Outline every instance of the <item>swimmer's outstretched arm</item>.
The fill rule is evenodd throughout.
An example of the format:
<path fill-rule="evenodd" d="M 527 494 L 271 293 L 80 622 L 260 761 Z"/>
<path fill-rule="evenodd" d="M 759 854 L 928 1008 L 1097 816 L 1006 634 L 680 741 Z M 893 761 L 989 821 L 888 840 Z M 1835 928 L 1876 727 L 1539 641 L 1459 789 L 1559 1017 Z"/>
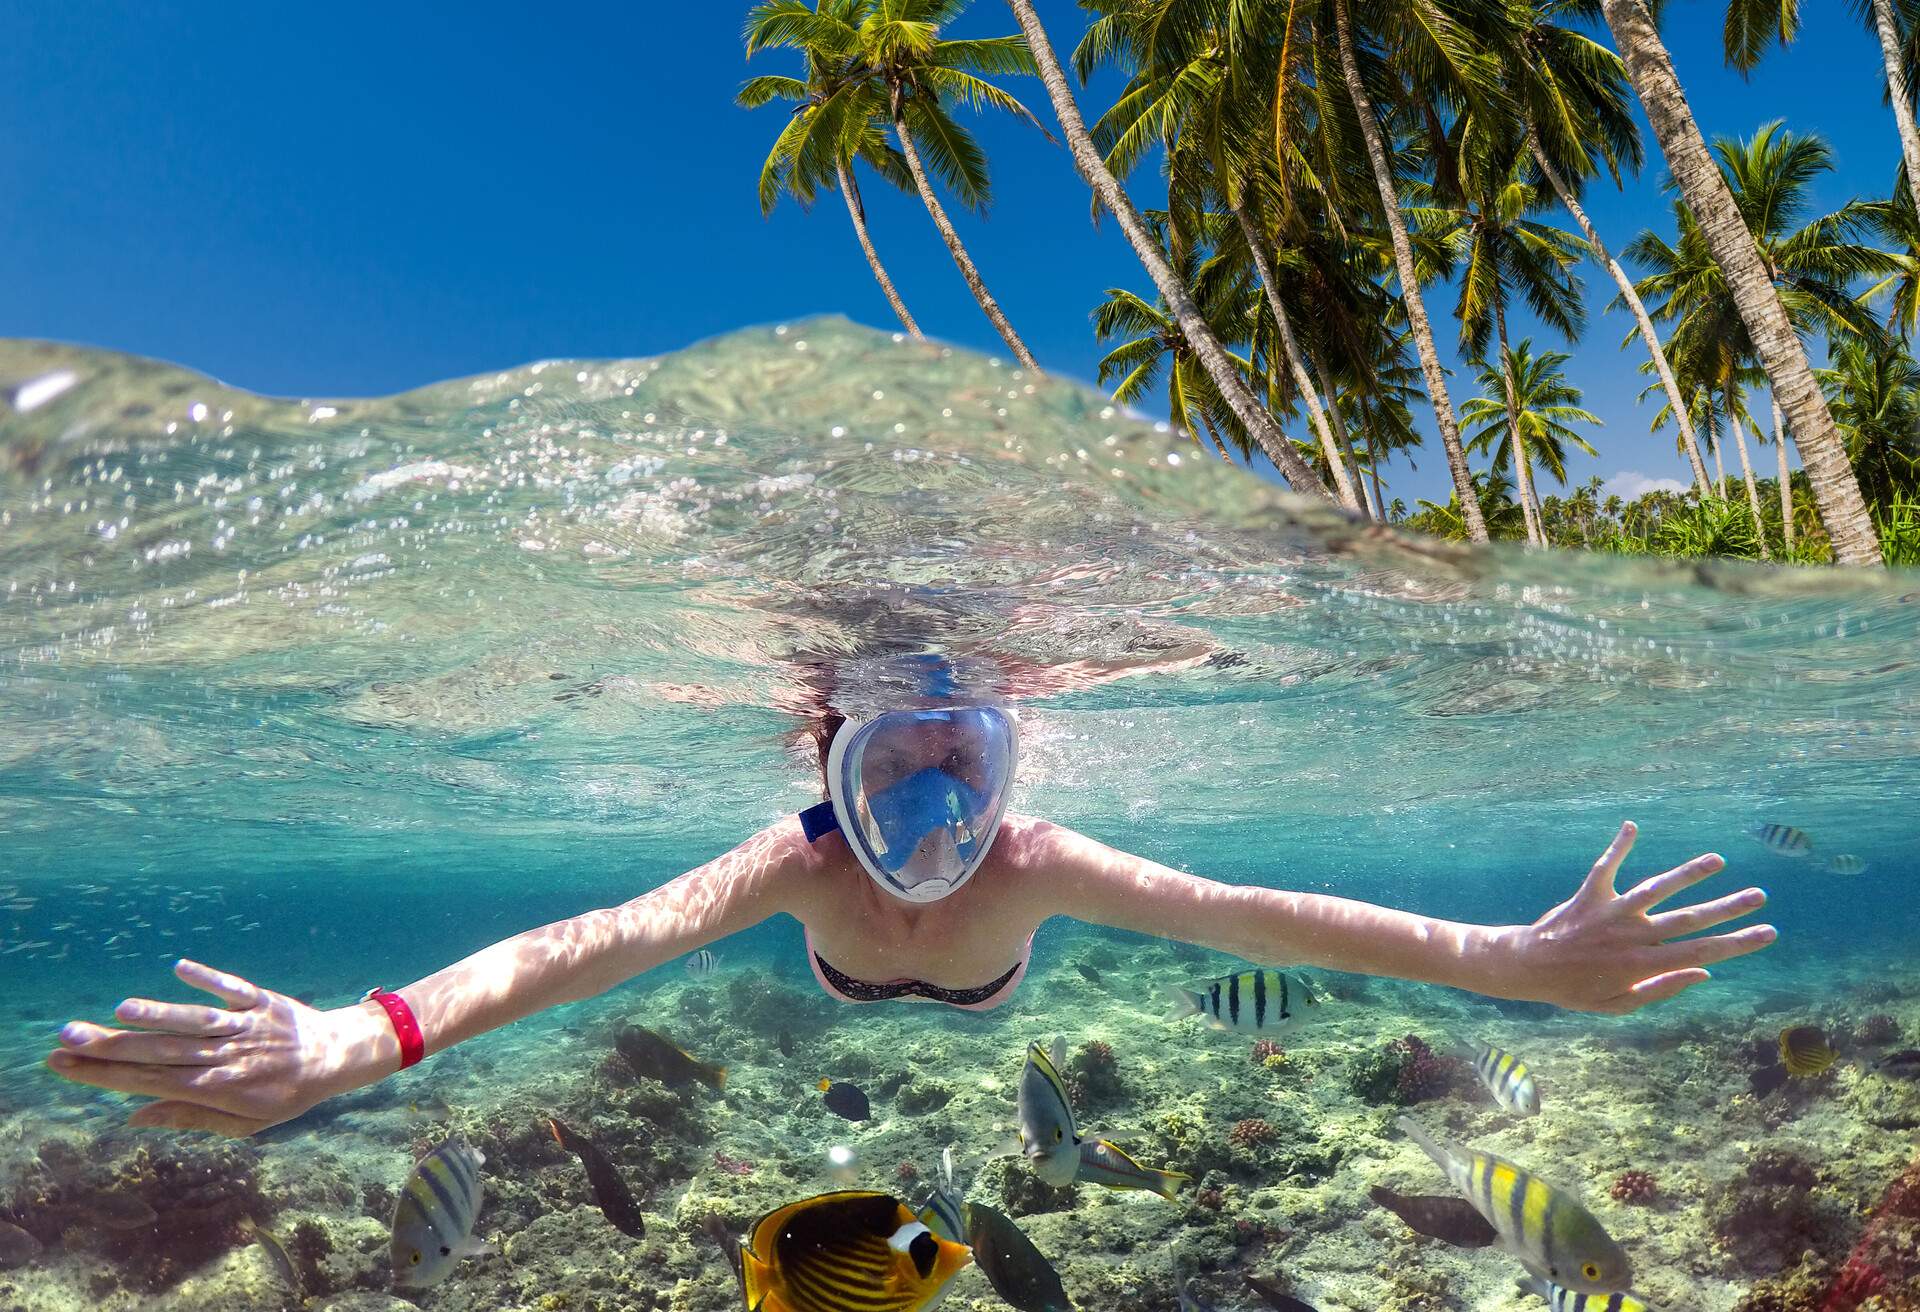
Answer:
<path fill-rule="evenodd" d="M 133 1112 L 131 1124 L 246 1135 L 292 1118 L 327 1098 L 376 1082 L 398 1069 L 400 1052 L 391 1021 L 372 1001 L 324 1012 L 225 972 L 182 960 L 175 971 L 184 982 L 214 995 L 223 1006 L 183 1005 L 129 998 L 116 1009 L 117 1019 L 139 1029 L 119 1030 L 81 1021 L 67 1023 L 47 1065 L 69 1080 L 156 1099 Z M 552 1006 L 593 996 L 655 966 L 783 911 L 783 875 L 806 858 L 797 823 L 787 819 L 732 851 L 628 903 L 575 916 L 501 941 L 398 991 L 420 1021 L 428 1054 Z"/>
<path fill-rule="evenodd" d="M 1026 895 L 1042 901 L 1033 910 L 1185 941 L 1267 963 L 1299 964 L 1432 982 L 1499 997 L 1542 1001 L 1578 1010 L 1623 1013 L 1669 997 L 1709 977 L 1706 966 L 1760 949 L 1773 941 L 1777 932 L 1767 924 L 1680 942 L 1671 941 L 1747 915 L 1765 904 L 1765 892 L 1755 887 L 1695 905 L 1656 913 L 1654 907 L 1724 868 L 1720 855 L 1703 855 L 1618 893 L 1614 879 L 1638 832 L 1628 821 L 1573 895 L 1530 925 L 1486 926 L 1443 921 L 1338 897 L 1219 883 L 1157 865 L 1057 826 L 1025 821 L 1033 865 L 1048 875 L 1032 880 Z"/>

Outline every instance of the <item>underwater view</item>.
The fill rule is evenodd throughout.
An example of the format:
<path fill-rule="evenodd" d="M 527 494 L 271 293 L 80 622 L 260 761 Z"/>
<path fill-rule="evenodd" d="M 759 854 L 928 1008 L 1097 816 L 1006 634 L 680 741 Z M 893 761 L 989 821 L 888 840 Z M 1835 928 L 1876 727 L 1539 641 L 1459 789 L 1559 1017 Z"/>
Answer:
<path fill-rule="evenodd" d="M 1920 1310 L 1920 576 L 1532 551 L 1423 540 L 1282 489 L 1089 390 L 984 356 L 828 319 L 751 329 L 655 359 L 545 362 L 374 400 L 271 400 L 133 356 L 0 340 L 0 1309 L 672 1312 L 965 1309 L 1834 1312 Z M 1581 914 L 1616 902 L 1663 937 L 1738 934 L 1715 944 L 1552 955 Z M 909 748 L 950 732 L 963 745 L 894 767 L 883 728 L 910 711 Z M 282 1048 L 217 1045 L 272 1012 Z M 290 1044 L 326 1070 L 301 1084 L 276 1075 Z M 87 1077 L 110 1065 L 163 1102 L 114 1090 Z"/>

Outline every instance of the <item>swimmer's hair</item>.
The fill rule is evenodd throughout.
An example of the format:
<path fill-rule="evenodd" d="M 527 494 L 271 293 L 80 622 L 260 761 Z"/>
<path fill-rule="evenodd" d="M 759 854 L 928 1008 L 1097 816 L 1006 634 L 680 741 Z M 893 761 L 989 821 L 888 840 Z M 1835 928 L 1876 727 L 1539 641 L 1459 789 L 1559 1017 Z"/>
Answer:
<path fill-rule="evenodd" d="M 807 721 L 806 730 L 814 745 L 821 782 L 823 800 L 828 795 L 826 771 L 828 757 L 833 739 L 847 718 L 833 711 L 823 711 Z"/>

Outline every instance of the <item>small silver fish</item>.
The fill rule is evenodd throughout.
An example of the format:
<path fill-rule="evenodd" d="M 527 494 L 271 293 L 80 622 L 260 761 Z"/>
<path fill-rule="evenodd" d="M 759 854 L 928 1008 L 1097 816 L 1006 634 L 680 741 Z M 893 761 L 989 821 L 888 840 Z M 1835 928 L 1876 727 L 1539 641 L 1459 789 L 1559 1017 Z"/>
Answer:
<path fill-rule="evenodd" d="M 1827 871 L 1834 874 L 1848 876 L 1861 874 L 1868 868 L 1868 864 L 1863 858 L 1853 854 L 1837 854 L 1828 858 L 1825 864 Z"/>
<path fill-rule="evenodd" d="M 1472 1058 L 1477 1076 L 1504 1110 L 1523 1116 L 1537 1115 L 1541 1109 L 1539 1093 L 1529 1068 L 1512 1054 L 1490 1045 L 1480 1045 Z"/>
<path fill-rule="evenodd" d="M 1254 1034 L 1273 1032 L 1300 1019 L 1303 1008 L 1317 1005 L 1320 1001 L 1301 979 L 1276 970 L 1258 969 L 1210 980 L 1192 988 L 1175 987 L 1171 990 L 1172 1006 L 1162 1019 L 1170 1022 L 1198 1014 L 1211 1029 Z"/>
<path fill-rule="evenodd" d="M 687 974 L 694 979 L 705 979 L 711 976 L 717 971 L 719 962 L 717 955 L 708 949 L 702 948 L 686 958 L 683 964 Z"/>
<path fill-rule="evenodd" d="M 968 1243 L 968 1226 L 963 1195 L 956 1181 L 953 1152 L 950 1146 L 944 1149 L 932 1192 L 918 1214 L 920 1221 L 939 1238 L 960 1243 Z"/>
<path fill-rule="evenodd" d="M 1813 850 L 1812 839 L 1802 830 L 1792 826 L 1773 823 L 1754 825 L 1748 832 L 1750 836 L 1779 855 L 1798 859 L 1809 856 Z"/>
<path fill-rule="evenodd" d="M 1087 1139 L 1080 1142 L 1079 1165 L 1076 1179 L 1118 1190 L 1140 1190 L 1154 1193 L 1170 1201 L 1175 1199 L 1181 1186 L 1191 1182 L 1192 1177 L 1186 1174 L 1142 1166 L 1115 1145 L 1103 1139 Z"/>
<path fill-rule="evenodd" d="M 428 1288 L 447 1277 L 463 1258 L 492 1251 L 489 1246 L 474 1239 L 471 1233 L 484 1199 L 479 1169 L 486 1161 L 481 1152 L 460 1139 L 449 1139 L 438 1145 L 416 1165 L 399 1197 L 392 1225 L 391 1264 L 396 1287 L 413 1290 Z"/>
<path fill-rule="evenodd" d="M 1030 1044 L 1018 1087 L 1017 1102 L 1021 1152 L 1038 1178 L 1054 1188 L 1065 1188 L 1073 1182 L 1080 1168 L 1080 1139 L 1076 1131 L 1070 1101 L 1059 1070 L 1065 1063 L 1065 1038 L 1056 1035 L 1049 1054 L 1036 1040 Z"/>

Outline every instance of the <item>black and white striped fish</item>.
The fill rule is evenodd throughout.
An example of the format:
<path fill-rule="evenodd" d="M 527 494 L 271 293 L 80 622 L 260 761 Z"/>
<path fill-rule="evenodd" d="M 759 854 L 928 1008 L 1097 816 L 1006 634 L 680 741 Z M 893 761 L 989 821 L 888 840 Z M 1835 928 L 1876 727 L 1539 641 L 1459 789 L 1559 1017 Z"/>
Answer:
<path fill-rule="evenodd" d="M 1750 836 L 1779 855 L 1794 858 L 1805 858 L 1813 852 L 1813 844 L 1809 835 L 1799 828 L 1775 823 L 1754 825 L 1748 832 Z"/>
<path fill-rule="evenodd" d="M 1547 1301 L 1553 1312 L 1653 1312 L 1648 1305 L 1630 1293 L 1622 1292 L 1598 1293 L 1580 1293 L 1553 1284 L 1537 1276 L 1531 1276 L 1517 1282 L 1522 1291 L 1536 1294 Z"/>
<path fill-rule="evenodd" d="M 1472 1060 L 1476 1073 L 1500 1106 L 1506 1110 L 1522 1116 L 1536 1116 L 1541 1110 L 1539 1093 L 1529 1068 L 1511 1053 L 1489 1045 L 1481 1045 L 1475 1050 Z"/>
<path fill-rule="evenodd" d="M 939 1238 L 959 1243 L 967 1243 L 969 1231 L 965 1202 L 956 1178 L 953 1151 L 950 1146 L 944 1149 L 932 1192 L 918 1214 L 918 1219 Z"/>
<path fill-rule="evenodd" d="M 1280 971 L 1256 969 L 1205 982 L 1194 988 L 1172 988 L 1173 1005 L 1162 1019 L 1174 1021 L 1198 1014 L 1211 1028 L 1242 1033 L 1268 1033 L 1300 1020 L 1302 1010 L 1320 1002 L 1303 980 Z"/>
<path fill-rule="evenodd" d="M 1837 854 L 1828 858 L 1825 864 L 1828 872 L 1839 875 L 1855 875 L 1863 873 L 1867 868 L 1867 863 L 1861 856 L 1850 854 Z"/>
<path fill-rule="evenodd" d="M 718 956 L 709 949 L 702 948 L 686 957 L 683 964 L 686 972 L 690 977 L 697 979 L 705 979 L 713 975 L 718 970 Z"/>
<path fill-rule="evenodd" d="M 472 1231 L 484 1198 L 479 1170 L 485 1159 L 481 1152 L 460 1139 L 448 1139 L 439 1144 L 416 1165 L 399 1197 L 392 1225 L 391 1263 L 396 1287 L 414 1290 L 430 1287 L 446 1277 L 463 1258 L 492 1251 L 491 1247 L 472 1238 Z"/>

